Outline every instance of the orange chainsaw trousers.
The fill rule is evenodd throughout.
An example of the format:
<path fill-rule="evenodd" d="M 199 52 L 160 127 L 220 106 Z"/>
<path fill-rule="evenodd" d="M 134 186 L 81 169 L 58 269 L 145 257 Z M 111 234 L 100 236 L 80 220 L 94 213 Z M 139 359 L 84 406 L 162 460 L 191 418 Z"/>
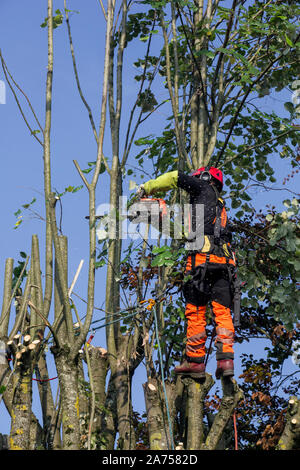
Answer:
<path fill-rule="evenodd" d="M 204 360 L 206 352 L 205 345 L 207 337 L 206 332 L 206 306 L 198 306 L 187 303 L 185 312 L 187 323 L 186 354 L 188 358 L 197 362 L 201 362 Z M 214 301 L 212 303 L 212 309 L 215 317 L 216 329 L 216 334 L 215 343 L 217 351 L 217 359 L 233 358 L 234 329 L 230 312 L 230 309 Z"/>
<path fill-rule="evenodd" d="M 226 264 L 208 263 L 205 273 L 204 279 L 200 276 L 204 267 L 200 265 L 196 270 L 187 269 L 186 274 L 191 274 L 191 279 L 186 282 L 183 289 L 186 302 L 185 314 L 187 322 L 186 355 L 188 360 L 195 362 L 203 362 L 206 354 L 205 345 L 207 337 L 206 330 L 206 305 L 210 301 L 212 309 L 215 325 L 215 338 L 216 356 L 217 360 L 224 359 L 234 359 L 234 353 L 233 347 L 234 341 L 234 328 L 231 316 L 232 292 Z M 200 277 L 202 282 L 199 281 Z"/>

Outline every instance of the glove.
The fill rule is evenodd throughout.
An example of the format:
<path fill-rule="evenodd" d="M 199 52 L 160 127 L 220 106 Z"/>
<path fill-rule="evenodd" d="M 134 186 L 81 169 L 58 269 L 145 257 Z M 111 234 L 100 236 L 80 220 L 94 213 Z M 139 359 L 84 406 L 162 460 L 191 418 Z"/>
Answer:
<path fill-rule="evenodd" d="M 140 185 L 137 190 L 137 193 L 136 193 L 139 198 L 145 197 L 146 196 L 146 192 L 143 185 Z"/>

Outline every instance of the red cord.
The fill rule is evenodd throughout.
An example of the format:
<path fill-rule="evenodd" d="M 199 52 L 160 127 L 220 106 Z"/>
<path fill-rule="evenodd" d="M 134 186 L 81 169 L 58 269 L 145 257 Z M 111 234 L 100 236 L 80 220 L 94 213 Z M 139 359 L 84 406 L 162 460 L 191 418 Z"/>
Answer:
<path fill-rule="evenodd" d="M 47 379 L 40 379 L 32 378 L 32 380 L 36 381 L 42 383 L 40 382 L 45 382 L 53 380 L 58 378 L 58 376 L 55 377 Z M 91 334 L 87 342 L 87 344 L 90 344 L 93 338 L 94 338 L 94 334 Z"/>
<path fill-rule="evenodd" d="M 45 382 L 53 380 L 58 378 L 58 376 L 55 377 L 47 379 L 40 379 L 32 378 L 32 380 L 39 382 Z"/>
<path fill-rule="evenodd" d="M 234 429 L 235 445 L 235 450 L 238 450 L 238 440 L 237 429 L 236 418 L 236 414 L 234 411 L 233 416 Z"/>

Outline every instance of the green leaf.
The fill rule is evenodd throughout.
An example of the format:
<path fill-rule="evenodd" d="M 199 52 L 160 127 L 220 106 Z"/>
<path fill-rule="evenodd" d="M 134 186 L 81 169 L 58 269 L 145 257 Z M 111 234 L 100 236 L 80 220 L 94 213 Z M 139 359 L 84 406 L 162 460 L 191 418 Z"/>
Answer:
<path fill-rule="evenodd" d="M 295 258 L 293 265 L 294 263 L 294 267 L 296 271 L 300 271 L 300 261 L 296 259 Z"/>
<path fill-rule="evenodd" d="M 273 260 L 275 260 L 278 256 L 276 251 L 273 251 L 269 253 L 269 257 Z"/>
<path fill-rule="evenodd" d="M 95 267 L 96 269 L 99 268 L 103 267 L 106 263 L 105 259 L 100 260 L 102 261 L 95 262 Z"/>
<path fill-rule="evenodd" d="M 287 43 L 290 47 L 294 47 L 294 44 L 293 43 L 287 35 L 285 33 L 285 39 Z"/>
<path fill-rule="evenodd" d="M 284 106 L 286 110 L 292 114 L 294 113 L 294 107 L 292 103 L 291 102 L 287 102 L 283 104 L 285 105 Z"/>

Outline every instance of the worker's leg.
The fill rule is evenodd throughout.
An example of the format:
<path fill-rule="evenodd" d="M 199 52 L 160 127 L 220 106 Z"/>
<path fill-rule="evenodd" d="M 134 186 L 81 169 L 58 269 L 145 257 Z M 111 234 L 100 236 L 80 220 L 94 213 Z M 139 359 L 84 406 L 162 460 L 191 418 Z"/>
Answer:
<path fill-rule="evenodd" d="M 176 374 L 189 375 L 200 378 L 205 376 L 205 366 L 204 362 L 205 358 L 206 326 L 206 320 L 205 316 L 206 310 L 206 305 L 205 296 L 195 289 L 192 281 L 188 281 L 185 285 L 183 290 L 186 302 L 185 314 L 187 322 L 186 354 L 186 360 L 174 370 Z"/>
<path fill-rule="evenodd" d="M 233 348 L 234 340 L 234 329 L 231 316 L 230 309 L 219 303 L 212 300 L 212 308 L 214 313 L 216 326 L 216 336 L 215 343 L 217 351 L 216 356 L 217 360 L 220 359 L 234 359 L 234 352 Z"/>
<path fill-rule="evenodd" d="M 215 319 L 216 327 L 216 338 L 215 343 L 217 351 L 216 354 L 216 358 L 218 362 L 217 376 L 224 372 L 224 375 L 233 375 L 233 367 L 234 351 L 233 347 L 234 343 L 234 328 L 231 316 L 231 312 L 230 309 L 232 300 L 231 287 L 226 271 L 221 270 L 220 273 L 215 272 L 214 281 L 212 287 L 212 307 Z"/>
<path fill-rule="evenodd" d="M 206 333 L 206 321 L 205 316 L 206 310 L 206 306 L 197 306 L 191 303 L 187 303 L 186 306 L 185 314 L 187 321 L 187 329 L 186 350 L 186 354 L 187 360 L 194 362 L 204 362 L 205 354 L 205 343 L 207 338 Z"/>

